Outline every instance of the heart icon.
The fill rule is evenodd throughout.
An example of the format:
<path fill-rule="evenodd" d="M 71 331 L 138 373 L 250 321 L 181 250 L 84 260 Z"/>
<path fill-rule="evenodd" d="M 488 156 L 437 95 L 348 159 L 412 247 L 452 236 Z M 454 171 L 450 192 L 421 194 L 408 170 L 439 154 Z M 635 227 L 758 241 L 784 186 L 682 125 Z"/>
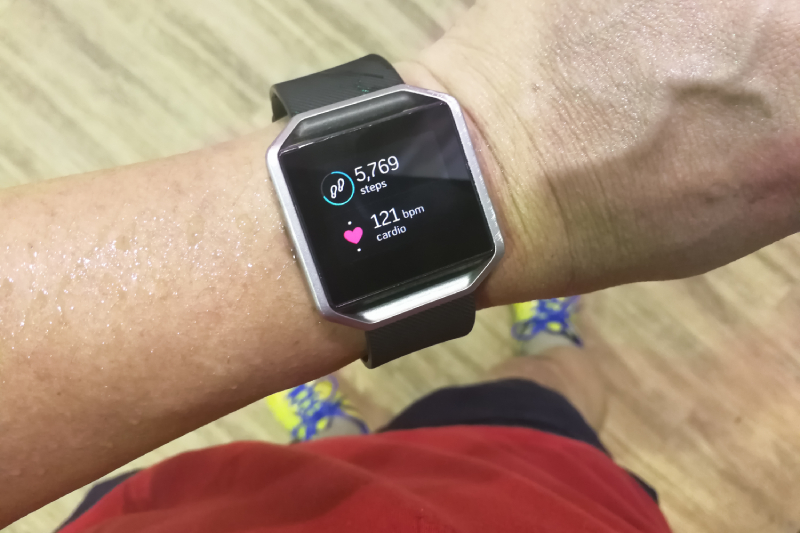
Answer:
<path fill-rule="evenodd" d="M 363 231 L 361 227 L 357 227 L 352 230 L 348 230 L 344 232 L 344 238 L 349 242 L 355 244 L 359 243 L 363 235 Z"/>

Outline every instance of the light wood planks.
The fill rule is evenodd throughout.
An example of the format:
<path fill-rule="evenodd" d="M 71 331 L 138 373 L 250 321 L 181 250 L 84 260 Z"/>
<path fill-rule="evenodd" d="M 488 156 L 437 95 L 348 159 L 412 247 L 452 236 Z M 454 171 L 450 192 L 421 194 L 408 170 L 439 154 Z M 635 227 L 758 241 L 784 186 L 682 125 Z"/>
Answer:
<path fill-rule="evenodd" d="M 437 38 L 468 5 L 469 0 L 187 0 L 116 2 L 109 0 L 0 0 L 0 186 L 9 186 L 170 155 L 226 140 L 269 123 L 268 88 L 272 83 L 330 66 L 375 51 L 393 60 L 406 58 Z M 588 297 L 591 346 L 610 382 L 613 395 L 604 439 L 619 460 L 658 488 L 666 514 L 677 531 L 796 533 L 800 528 L 800 288 L 800 238 L 791 238 L 714 273 L 684 281 L 621 287 Z M 384 407 L 396 411 L 435 387 L 477 380 L 485 370 L 512 353 L 505 308 L 481 312 L 476 330 L 470 337 L 430 349 L 371 373 L 355 365 L 343 371 L 356 387 Z M 256 404 L 186 436 L 136 461 L 135 466 L 146 465 L 184 450 L 245 438 L 285 442 L 286 437 L 261 404 Z M 7 528 L 12 533 L 50 531 L 64 519 L 82 496 L 79 490 Z"/>

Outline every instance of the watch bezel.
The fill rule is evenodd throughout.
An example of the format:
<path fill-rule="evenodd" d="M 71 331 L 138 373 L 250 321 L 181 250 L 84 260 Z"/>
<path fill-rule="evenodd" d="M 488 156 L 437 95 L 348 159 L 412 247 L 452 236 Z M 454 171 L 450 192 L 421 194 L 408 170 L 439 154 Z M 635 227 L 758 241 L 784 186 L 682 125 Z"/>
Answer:
<path fill-rule="evenodd" d="M 504 254 L 504 243 L 495 212 L 484 181 L 462 109 L 455 98 L 447 94 L 404 84 L 384 89 L 315 109 L 294 116 L 268 149 L 266 155 L 267 168 L 281 204 L 285 222 L 297 257 L 317 308 L 327 320 L 363 330 L 372 330 L 471 293 L 497 264 Z M 405 92 L 432 98 L 446 103 L 452 114 L 461 143 L 475 186 L 480 204 L 494 244 L 494 254 L 468 271 L 436 284 L 410 293 L 387 302 L 354 313 L 346 313 L 336 310 L 329 302 L 302 225 L 279 161 L 279 153 L 294 130 L 305 120 L 388 95 Z"/>

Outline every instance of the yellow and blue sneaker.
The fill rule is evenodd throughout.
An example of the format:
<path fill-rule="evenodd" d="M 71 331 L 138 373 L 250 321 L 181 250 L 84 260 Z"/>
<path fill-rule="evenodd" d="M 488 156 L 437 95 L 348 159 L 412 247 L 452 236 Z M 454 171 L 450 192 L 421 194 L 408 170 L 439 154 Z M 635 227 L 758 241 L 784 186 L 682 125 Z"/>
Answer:
<path fill-rule="evenodd" d="M 301 442 L 326 437 L 369 433 L 368 427 L 357 411 L 350 403 L 339 388 L 338 380 L 332 374 L 316 380 L 272 395 L 266 398 L 266 403 L 279 422 L 290 432 L 293 442 Z"/>
<path fill-rule="evenodd" d="M 571 318 L 573 313 L 577 311 L 580 296 L 572 296 L 570 297 L 536 300 L 512 305 L 514 320 L 511 332 L 513 337 L 523 343 L 531 341 L 538 335 L 544 333 L 566 339 L 572 344 L 581 347 L 583 343 L 572 324 Z"/>

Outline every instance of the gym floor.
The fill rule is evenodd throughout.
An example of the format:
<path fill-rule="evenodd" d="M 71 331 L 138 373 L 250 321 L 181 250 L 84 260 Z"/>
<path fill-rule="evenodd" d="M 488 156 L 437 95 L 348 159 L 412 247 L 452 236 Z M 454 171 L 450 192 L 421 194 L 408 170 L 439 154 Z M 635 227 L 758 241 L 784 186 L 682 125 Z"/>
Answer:
<path fill-rule="evenodd" d="M 6 187 L 180 153 L 230 139 L 269 124 L 269 85 L 376 51 L 393 61 L 407 58 L 440 36 L 470 4 L 469 0 L 177 0 L 138 2 L 104 0 L 0 0 L 0 186 Z M 602 437 L 618 460 L 658 488 L 667 517 L 677 532 L 720 532 L 797 533 L 800 524 L 800 327 L 800 237 L 792 237 L 713 273 L 683 281 L 629 285 L 586 297 L 587 337 L 613 389 L 609 417 Z M 380 406 L 395 412 L 435 387 L 477 380 L 482 371 L 513 353 L 507 308 L 481 311 L 475 331 L 469 337 L 415 354 L 371 373 L 355 364 L 344 371 L 351 384 Z M 241 439 L 288 440 L 262 401 L 185 436 L 121 469 L 146 465 L 185 450 Z M 53 531 L 82 498 L 78 490 L 5 529 L 12 533 Z"/>

